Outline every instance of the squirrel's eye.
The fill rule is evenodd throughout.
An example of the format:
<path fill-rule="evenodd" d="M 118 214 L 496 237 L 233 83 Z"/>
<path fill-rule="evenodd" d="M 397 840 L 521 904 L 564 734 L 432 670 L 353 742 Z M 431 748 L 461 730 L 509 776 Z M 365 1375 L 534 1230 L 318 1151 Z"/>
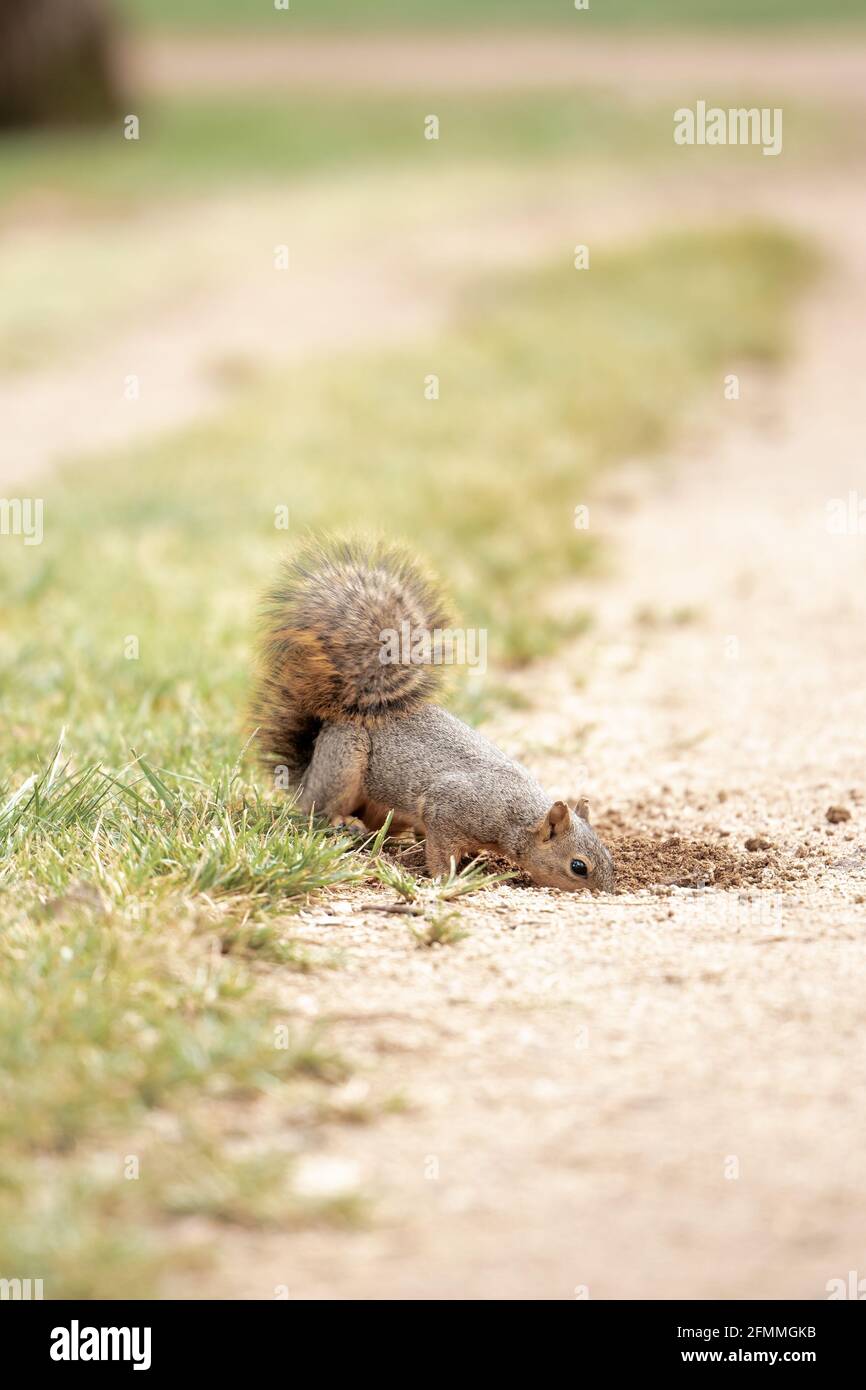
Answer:
<path fill-rule="evenodd" d="M 570 864 L 571 871 L 574 875 L 583 877 L 587 876 L 588 872 L 586 863 L 580 859 L 573 859 Z"/>

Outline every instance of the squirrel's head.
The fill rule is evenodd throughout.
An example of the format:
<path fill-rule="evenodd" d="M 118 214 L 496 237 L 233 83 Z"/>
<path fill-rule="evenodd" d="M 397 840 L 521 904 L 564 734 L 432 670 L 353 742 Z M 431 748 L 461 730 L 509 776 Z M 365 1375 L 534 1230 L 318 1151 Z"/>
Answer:
<path fill-rule="evenodd" d="M 613 892 L 615 882 L 614 865 L 610 854 L 589 824 L 589 806 L 583 798 L 572 811 L 564 801 L 556 801 L 534 829 L 527 847 L 520 859 L 520 867 L 528 873 L 536 885 L 564 890 L 587 890 L 593 892 Z"/>

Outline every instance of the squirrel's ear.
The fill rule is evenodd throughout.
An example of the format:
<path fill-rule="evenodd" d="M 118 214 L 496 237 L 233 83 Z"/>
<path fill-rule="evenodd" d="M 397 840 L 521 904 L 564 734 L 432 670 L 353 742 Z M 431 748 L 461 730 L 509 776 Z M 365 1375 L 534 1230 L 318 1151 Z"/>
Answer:
<path fill-rule="evenodd" d="M 584 797 L 578 800 L 575 806 L 575 810 L 577 815 L 589 825 L 590 819 L 590 811 L 588 799 Z"/>
<path fill-rule="evenodd" d="M 562 832 L 570 823 L 570 811 L 568 805 L 563 801 L 556 801 L 536 826 L 536 834 L 539 840 L 543 842 Z"/>
<path fill-rule="evenodd" d="M 570 812 L 567 804 L 561 800 L 554 803 L 548 812 L 544 822 L 544 826 L 546 830 L 546 839 L 555 836 L 570 824 Z"/>

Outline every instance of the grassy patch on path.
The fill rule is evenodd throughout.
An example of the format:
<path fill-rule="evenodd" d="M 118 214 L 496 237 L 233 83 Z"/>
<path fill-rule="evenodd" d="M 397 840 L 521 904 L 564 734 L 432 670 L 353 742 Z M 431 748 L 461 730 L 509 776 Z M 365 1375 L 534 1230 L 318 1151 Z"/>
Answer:
<path fill-rule="evenodd" d="M 135 105 L 142 124 L 139 141 L 125 141 L 121 122 L 95 130 L 6 134 L 0 141 L 0 192 L 5 200 L 28 193 L 44 200 L 48 193 L 111 212 L 138 205 L 150 197 L 185 199 L 192 194 L 265 182 L 272 183 L 316 173 L 408 164 L 433 170 L 447 163 L 575 158 L 599 165 L 614 159 L 631 164 L 652 156 L 672 162 L 679 154 L 672 141 L 670 105 L 656 104 L 649 115 L 603 93 L 536 90 L 474 93 L 424 91 L 423 99 L 402 93 L 343 92 L 317 88 L 305 92 L 213 93 L 190 99 L 175 97 Z M 443 131 L 439 143 L 424 140 L 424 116 L 429 110 L 438 113 Z M 815 124 L 803 121 L 803 137 L 808 140 Z"/>
<path fill-rule="evenodd" d="M 147 24 L 181 29 L 243 27 L 271 30 L 282 24 L 282 32 L 308 28 L 332 31 L 386 28 L 432 28 L 454 26 L 469 28 L 552 26 L 562 29 L 635 26 L 645 31 L 661 27 L 704 28 L 769 27 L 862 21 L 862 7 L 857 0 L 826 0 L 818 12 L 810 0 L 655 0 L 650 8 L 641 0 L 595 0 L 586 12 L 577 12 L 570 0 L 536 0 L 530 9 L 524 0 L 438 0 L 434 7 L 426 0 L 329 0 L 291 0 L 290 10 L 276 11 L 271 0 L 170 0 L 122 0 L 126 13 Z"/>
<path fill-rule="evenodd" d="M 16 199 L 32 199 L 36 222 L 64 211 L 118 216 L 142 208 L 151 199 L 183 201 L 200 194 L 260 186 L 278 187 L 306 176 L 402 166 L 433 174 L 444 166 L 572 161 L 593 169 L 685 166 L 684 151 L 672 141 L 672 103 L 658 99 L 623 101 L 616 92 L 536 88 L 474 92 L 425 88 L 422 94 L 345 92 L 325 86 L 296 93 L 279 90 L 214 92 L 137 101 L 141 138 L 125 141 L 121 121 L 94 130 L 5 133 L 0 140 L 0 190 L 6 219 L 16 208 Z M 785 109 L 785 160 L 826 163 L 828 148 L 838 161 L 850 147 L 862 148 L 855 122 L 846 113 L 799 101 Z M 691 168 L 745 168 L 754 161 L 755 150 L 731 146 L 711 149 L 711 162 L 703 149 L 687 151 Z M 439 141 L 424 140 L 424 118 L 431 111 L 441 120 Z"/>

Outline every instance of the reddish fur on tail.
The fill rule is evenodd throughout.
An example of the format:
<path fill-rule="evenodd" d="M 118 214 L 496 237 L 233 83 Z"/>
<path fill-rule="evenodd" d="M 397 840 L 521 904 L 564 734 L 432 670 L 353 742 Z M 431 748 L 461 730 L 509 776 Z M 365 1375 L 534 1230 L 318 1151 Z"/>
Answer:
<path fill-rule="evenodd" d="M 284 563 L 276 583 L 265 596 L 262 613 L 261 672 L 253 708 L 264 760 L 286 766 L 292 783 L 298 782 L 310 759 L 317 734 L 323 723 L 354 723 L 369 727 L 408 715 L 438 692 L 441 669 L 423 661 L 382 662 L 384 633 L 402 633 L 406 623 L 412 635 L 448 626 L 447 610 L 436 584 L 420 571 L 416 561 L 396 545 L 358 540 L 317 542 Z"/>

